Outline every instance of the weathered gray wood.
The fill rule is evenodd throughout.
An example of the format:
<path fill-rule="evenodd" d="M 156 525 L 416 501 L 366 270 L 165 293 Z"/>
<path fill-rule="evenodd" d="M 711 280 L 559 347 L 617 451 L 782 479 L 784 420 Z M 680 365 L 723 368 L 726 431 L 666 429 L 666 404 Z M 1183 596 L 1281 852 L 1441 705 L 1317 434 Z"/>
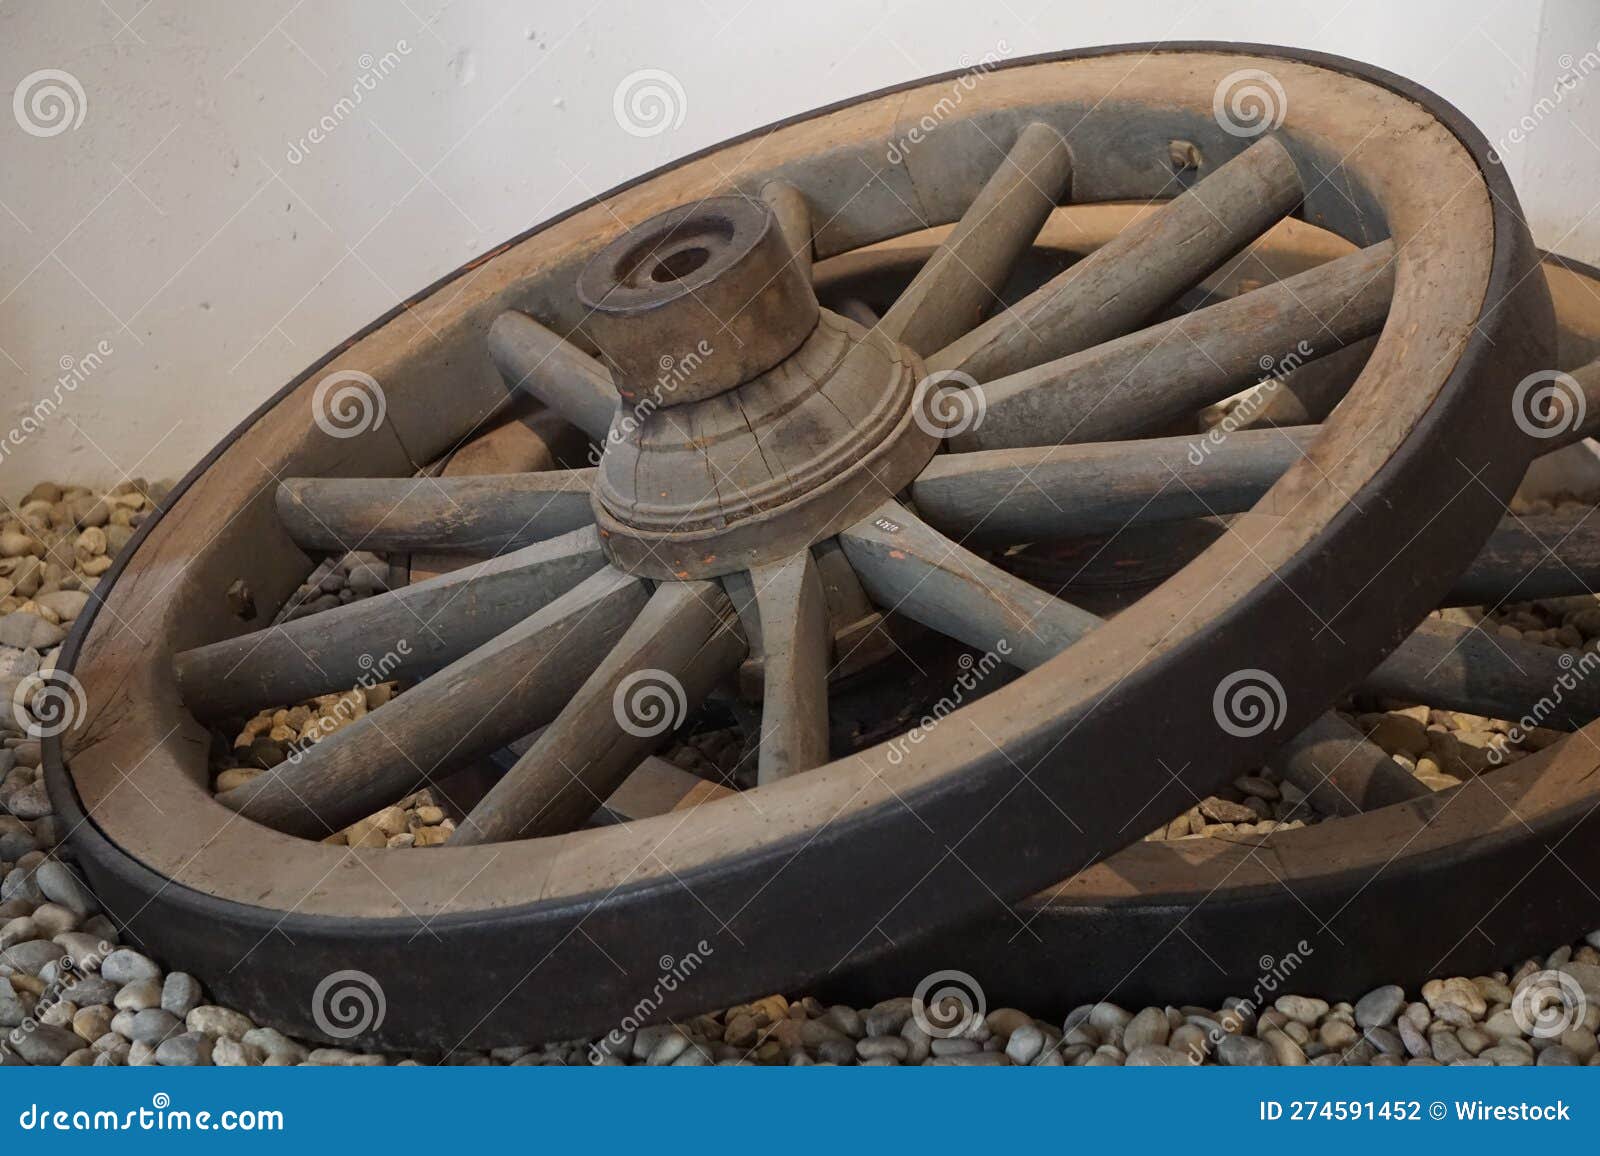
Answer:
<path fill-rule="evenodd" d="M 1298 367 L 1274 382 L 1263 403 L 1237 425 L 1241 428 L 1305 425 L 1324 421 L 1352 385 L 1376 345 L 1376 337 L 1367 337 Z M 1583 420 L 1565 424 L 1562 432 L 1548 439 L 1546 453 L 1595 434 L 1600 428 L 1600 359 L 1568 371 L 1582 395 Z M 1563 413 L 1558 409 L 1554 415 L 1559 421 Z"/>
<path fill-rule="evenodd" d="M 869 304 L 858 297 L 849 297 L 837 301 L 834 306 L 835 312 L 869 329 L 877 325 L 880 319 Z"/>
<path fill-rule="evenodd" d="M 1600 514 L 1587 510 L 1536 515 L 1506 514 L 1467 570 L 1458 576 L 1443 604 L 1452 606 L 1501 605 L 1507 602 L 1578 595 L 1600 590 Z"/>
<path fill-rule="evenodd" d="M 832 630 L 819 571 L 809 550 L 784 562 L 758 568 L 750 573 L 761 627 L 764 680 L 759 746 L 758 782 L 763 785 L 821 765 L 828 760 L 828 679 L 832 648 Z"/>
<path fill-rule="evenodd" d="M 1022 543 L 1120 531 L 1130 526 L 1248 510 L 1305 451 L 1317 434 L 1318 426 L 1293 429 L 1242 430 L 1214 439 L 1199 435 L 1130 442 L 1105 442 L 937 455 L 911 488 L 919 514 L 933 527 L 961 541 Z"/>
<path fill-rule="evenodd" d="M 1155 582 L 1173 573 L 1222 532 L 1216 516 L 1244 512 L 1298 456 L 1292 446 L 1307 447 L 1316 436 L 1317 426 L 1272 429 L 1242 428 L 1178 438 L 948 454 L 935 459 L 912 488 L 920 513 L 936 528 L 961 540 L 1037 544 L 1027 554 L 1014 557 L 1008 568 L 1048 588 L 1097 586 L 1114 573 L 1118 582 Z M 1536 515 L 1507 515 L 1440 604 L 1474 605 L 1577 595 L 1600 588 L 1600 520 L 1578 511 Z M 1585 398 L 1583 420 L 1540 444 L 1549 453 L 1592 433 L 1600 424 L 1600 362 L 1571 371 Z M 1115 534 L 1114 541 L 1068 541 L 1078 536 Z M 1200 521 L 1217 527 L 1211 533 L 1198 532 Z M 1193 531 L 1179 520 L 1197 518 Z"/>
<path fill-rule="evenodd" d="M 1576 385 L 1582 399 L 1569 397 L 1569 407 L 1563 410 L 1558 403 L 1548 416 L 1553 426 L 1561 431 L 1548 439 L 1549 452 L 1600 433 L 1600 358 L 1570 371 L 1568 376 Z M 1581 411 L 1581 416 L 1576 420 L 1563 420 L 1577 416 Z M 1564 395 L 1570 395 L 1571 389 L 1563 389 Z"/>
<path fill-rule="evenodd" d="M 1071 491 L 1064 484 L 1048 491 L 1065 509 L 1029 500 L 1024 486 L 986 521 L 979 496 L 952 510 L 918 503 L 932 525 L 963 540 L 1031 543 L 1027 550 L 1008 557 L 1007 569 L 1049 590 L 1071 589 L 1073 598 L 1085 598 L 1089 588 L 1105 586 L 1151 586 L 1175 573 L 1226 532 L 1227 521 L 1249 506 L 1249 493 L 1239 492 L 1234 502 L 1207 499 L 1215 513 L 1154 521 L 1155 503 L 1130 515 L 1122 525 L 1076 538 L 1053 532 L 1053 518 L 1064 522 L 1095 514 L 1067 507 Z M 1582 511 L 1535 515 L 1505 515 L 1479 554 L 1440 601 L 1443 606 L 1499 606 L 1508 602 L 1586 595 L 1600 588 L 1600 519 Z M 1078 500 L 1092 500 L 1093 489 L 1085 489 Z M 995 455 L 1033 451 L 989 451 Z M 980 455 L 951 455 L 957 459 Z"/>
<path fill-rule="evenodd" d="M 1147 434 L 1174 420 L 1183 419 L 1259 380 L 1264 371 L 1289 356 L 1309 358 L 1378 331 L 1385 320 L 1393 286 L 1393 244 L 1386 241 L 1286 280 L 1062 358 L 983 384 L 972 428 L 951 440 L 952 448 L 965 451 L 1072 442 L 1105 441 Z"/>
<path fill-rule="evenodd" d="M 803 194 L 793 185 L 786 181 L 773 180 L 762 187 L 761 196 L 773 211 L 791 252 L 794 265 L 800 270 L 808 283 L 812 278 L 813 249 L 812 238 L 811 212 Z"/>
<path fill-rule="evenodd" d="M 994 652 L 999 638 L 1007 640 L 1003 659 L 1026 670 L 1035 667 L 1071 645 L 1101 621 L 1098 617 L 1044 593 L 974 557 L 914 518 L 906 509 L 890 503 L 874 517 L 840 535 L 840 541 L 874 599 L 976 648 Z M 1325 716 L 1292 741 L 1286 760 L 1296 775 L 1319 781 L 1329 770 L 1329 755 L 1337 749 L 1338 759 L 1348 756 L 1339 784 L 1374 799 L 1405 790 L 1371 756 L 1383 753 L 1356 732 L 1357 747 L 1351 746 L 1351 729 L 1333 716 Z M 1406 775 L 1396 763 L 1392 769 Z"/>
<path fill-rule="evenodd" d="M 759 612 L 757 607 L 755 588 L 749 571 L 741 570 L 723 576 L 720 580 L 739 618 L 752 658 L 759 657 L 764 649 Z"/>
<path fill-rule="evenodd" d="M 513 626 L 599 570 L 606 563 L 597 533 L 592 526 L 406 587 L 178 654 L 174 662 L 179 691 L 189 711 L 202 719 L 235 716 L 299 701 L 316 694 L 346 690 L 379 671 L 382 679 L 412 680 L 433 673 Z"/>
<path fill-rule="evenodd" d="M 1376 345 L 1378 337 L 1372 336 L 1351 343 L 1297 367 L 1263 386 L 1259 403 L 1252 406 L 1248 414 L 1237 417 L 1234 424 L 1240 429 L 1310 425 L 1325 420 L 1356 380 Z"/>
<path fill-rule="evenodd" d="M 1533 725 L 1571 731 L 1600 716 L 1600 675 L 1591 652 L 1577 659 L 1555 648 L 1496 636 L 1483 630 L 1432 620 L 1423 623 L 1382 663 L 1363 680 L 1362 690 L 1385 697 L 1494 718 L 1516 720 L 1531 716 Z"/>
<path fill-rule="evenodd" d="M 567 699 L 572 681 L 592 673 L 648 602 L 646 583 L 607 566 L 529 617 L 403 693 L 388 710 L 380 708 L 353 721 L 309 749 L 294 762 L 285 762 L 217 799 L 247 817 L 292 834 L 319 837 L 343 828 L 433 779 L 489 753 L 556 716 Z"/>
<path fill-rule="evenodd" d="M 1283 145 L 1269 135 L 1189 189 L 1035 291 L 1017 305 L 993 317 L 929 359 L 930 371 L 954 370 L 984 382 L 1103 343 L 1136 328 L 1292 209 L 1303 194 L 1295 163 Z"/>
<path fill-rule="evenodd" d="M 916 359 L 876 330 L 863 330 L 832 313 L 823 312 L 808 336 L 779 368 L 729 394 L 684 407 L 657 410 L 622 425 L 601 462 L 595 488 L 597 521 L 613 560 L 630 571 L 661 580 L 719 576 L 786 558 L 854 521 L 910 483 L 939 447 L 939 431 L 931 420 L 910 421 L 907 411 L 919 401 Z"/>
<path fill-rule="evenodd" d="M 662 583 L 612 650 L 598 663 L 556 718 L 465 819 L 449 842 L 467 845 L 509 841 L 572 830 L 593 814 L 649 752 L 664 743 L 723 677 L 733 670 L 746 651 L 731 605 L 718 582 L 693 581 Z"/>
<path fill-rule="evenodd" d="M 847 631 L 867 619 L 876 619 L 878 615 L 836 538 L 831 538 L 819 543 L 812 550 L 836 633 Z"/>
<path fill-rule="evenodd" d="M 1049 595 L 981 559 L 927 525 L 898 502 L 889 501 L 838 537 L 869 596 L 885 611 L 902 614 L 980 651 L 997 653 L 1007 662 L 1027 670 L 1039 665 L 1092 630 L 1100 621 L 1096 616 Z"/>
<path fill-rule="evenodd" d="M 897 647 L 883 616 L 871 603 L 836 538 L 828 538 L 812 547 L 811 553 L 820 579 L 831 635 L 831 664 L 827 674 L 831 680 L 842 679 L 881 660 Z M 753 703 L 762 699 L 765 692 L 765 666 L 763 658 L 763 630 L 749 571 L 738 571 L 721 578 L 727 592 L 739 613 L 741 624 L 751 649 L 739 672 L 739 695 Z M 895 624 L 902 633 L 919 628 L 904 619 Z"/>
<path fill-rule="evenodd" d="M 697 776 L 655 756 L 648 756 L 641 763 L 606 800 L 596 818 L 606 822 L 626 822 L 684 809 L 738 793 L 731 788 Z"/>
<path fill-rule="evenodd" d="M 1025 127 L 1004 159 L 944 241 L 882 319 L 881 326 L 885 332 L 924 357 L 938 351 L 978 325 L 1000 302 L 999 294 L 1019 256 L 1028 248 L 1051 212 L 1067 190 L 1071 172 L 1071 154 L 1056 128 L 1037 122 Z"/>
<path fill-rule="evenodd" d="M 289 479 L 279 486 L 276 498 L 280 518 L 296 542 L 307 549 L 401 551 L 433 550 L 490 556 L 593 524 L 590 491 L 596 470 L 583 469 L 450 477 Z"/>
<path fill-rule="evenodd" d="M 490 327 L 488 346 L 492 358 L 509 388 L 525 389 L 596 441 L 604 442 L 621 401 L 605 366 L 528 315 L 511 310 L 499 315 Z"/>
<path fill-rule="evenodd" d="M 837 539 L 829 538 L 817 544 L 813 551 L 833 627 L 834 678 L 844 677 L 872 665 L 886 657 L 898 646 L 883 615 L 872 604 Z M 903 628 L 918 629 L 903 619 L 897 625 Z"/>
<path fill-rule="evenodd" d="M 1430 794 L 1430 789 L 1387 754 L 1358 729 L 1331 712 L 1319 718 L 1275 751 L 1268 764 L 1307 794 L 1312 805 L 1325 815 L 1348 816 Z"/>
<path fill-rule="evenodd" d="M 1004 568 L 1045 590 L 1099 613 L 1125 609 L 1229 533 L 1229 526 L 1235 515 L 1218 515 L 1133 526 L 1113 533 L 1029 543 L 1021 549 L 1006 551 Z"/>
<path fill-rule="evenodd" d="M 425 471 L 433 479 L 552 471 L 566 468 L 562 463 L 582 461 L 588 455 L 588 436 L 529 395 L 520 391 L 507 395 L 506 420 L 457 448 L 448 458 Z M 391 552 L 391 566 L 406 572 L 391 584 L 391 588 L 413 581 L 418 582 L 473 563 L 477 557 L 463 552 L 438 552 L 422 549 L 409 553 Z"/>

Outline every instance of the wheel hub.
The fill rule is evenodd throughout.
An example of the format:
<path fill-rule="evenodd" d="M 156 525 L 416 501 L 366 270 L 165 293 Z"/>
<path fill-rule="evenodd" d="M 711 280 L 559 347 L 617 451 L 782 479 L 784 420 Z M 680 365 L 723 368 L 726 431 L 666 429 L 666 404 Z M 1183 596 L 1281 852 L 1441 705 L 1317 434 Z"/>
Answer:
<path fill-rule="evenodd" d="M 622 402 L 601 457 L 592 502 L 609 557 L 619 567 L 647 577 L 687 579 L 719 576 L 782 558 L 828 537 L 907 486 L 933 456 L 941 433 L 920 387 L 927 377 L 920 357 L 883 333 L 821 309 L 771 209 L 756 200 L 730 195 L 666 211 L 620 236 L 597 255 L 578 277 L 578 293 L 589 314 L 584 327 L 606 358 Z"/>

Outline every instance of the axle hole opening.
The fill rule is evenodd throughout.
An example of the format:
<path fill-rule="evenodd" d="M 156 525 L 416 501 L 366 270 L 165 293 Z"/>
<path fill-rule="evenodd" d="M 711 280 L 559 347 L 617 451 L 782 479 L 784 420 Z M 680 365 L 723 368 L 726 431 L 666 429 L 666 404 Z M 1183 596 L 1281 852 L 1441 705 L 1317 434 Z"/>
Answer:
<path fill-rule="evenodd" d="M 697 247 L 690 247 L 664 256 L 653 267 L 650 275 L 652 280 L 661 283 L 679 280 L 687 276 L 704 265 L 710 256 L 708 249 Z"/>

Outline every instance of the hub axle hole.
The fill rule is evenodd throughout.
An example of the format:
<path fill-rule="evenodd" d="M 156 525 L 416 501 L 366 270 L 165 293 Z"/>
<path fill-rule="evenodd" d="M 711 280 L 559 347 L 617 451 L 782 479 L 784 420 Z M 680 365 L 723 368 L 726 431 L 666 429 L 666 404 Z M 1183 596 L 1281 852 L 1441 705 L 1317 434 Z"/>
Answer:
<path fill-rule="evenodd" d="M 691 247 L 665 255 L 653 267 L 650 274 L 652 280 L 661 283 L 679 280 L 687 276 L 704 265 L 710 256 L 708 249 L 697 247 Z"/>

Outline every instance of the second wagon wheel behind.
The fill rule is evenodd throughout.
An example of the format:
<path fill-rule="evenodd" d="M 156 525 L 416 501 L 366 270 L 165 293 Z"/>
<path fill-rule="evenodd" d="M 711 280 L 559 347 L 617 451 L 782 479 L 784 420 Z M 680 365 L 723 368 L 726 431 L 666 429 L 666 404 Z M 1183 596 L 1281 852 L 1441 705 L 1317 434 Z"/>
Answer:
<path fill-rule="evenodd" d="M 355 683 L 379 657 L 404 694 L 217 800 L 192 776 L 193 752 L 163 741 L 144 755 L 164 807 L 101 809 L 80 842 L 92 877 L 229 999 L 317 1035 L 303 1000 L 319 976 L 354 968 L 381 979 L 391 1013 L 371 1041 L 402 1046 L 457 1033 L 470 1044 L 603 1031 L 631 1010 L 666 949 L 714 944 L 714 958 L 650 1010 L 662 1018 L 789 987 L 1024 894 L 1136 838 L 1135 815 L 1174 813 L 1313 721 L 1426 611 L 1478 546 L 1535 447 L 1474 420 L 1547 355 L 1549 306 L 1510 190 L 1471 129 L 1429 95 L 1344 61 L 1203 50 L 1082 54 L 999 69 L 909 157 L 893 162 L 897 110 L 948 83 L 872 98 L 773 130 L 763 150 L 731 145 L 673 168 L 518 243 L 463 285 L 449 355 L 390 355 L 380 379 L 420 399 L 456 361 L 485 356 L 604 446 L 594 469 L 451 481 L 303 477 L 315 380 L 307 379 L 246 433 L 271 461 L 228 452 L 191 482 L 167 519 L 250 510 L 255 480 L 281 477 L 284 524 L 307 549 L 460 550 L 497 555 L 483 565 L 175 656 L 182 701 L 101 713 L 94 740 L 71 750 L 71 784 L 92 808 L 112 783 L 118 727 L 170 713 L 174 731 Z M 1138 437 L 1249 382 L 1264 357 L 1305 345 L 1314 356 L 1377 333 L 1377 346 L 1349 397 L 1235 531 L 1112 622 L 1042 593 L 935 530 L 903 499 L 931 469 L 960 472 L 976 453 L 1026 453 L 1078 431 L 1140 454 Z M 943 721 L 934 740 L 833 756 L 826 739 L 830 675 L 885 611 L 1029 672 Z M 599 829 L 575 829 L 668 735 L 658 716 L 629 713 L 640 689 L 677 721 L 754 658 L 761 692 L 760 787 L 692 809 Z M 544 728 L 438 852 L 352 852 L 313 841 L 539 727 Z M 817 306 L 810 260 L 959 216 L 956 230 L 902 297 L 871 327 Z M 1288 212 L 1312 217 L 1361 246 L 1348 257 L 1170 322 L 1159 313 Z M 986 317 L 997 292 L 1053 205 L 1064 199 L 1168 198 L 1156 212 L 1023 301 Z M 1242 135 L 1217 119 L 1215 99 L 1235 71 L 1270 67 L 1290 100 L 1277 131 Z M 92 704 L 119 702 L 134 655 L 102 617 L 77 646 Z M 185 546 L 155 527 L 118 577 L 143 604 L 102 603 L 148 625 L 204 591 L 143 588 L 128 577 Z M 484 999 L 436 998 L 462 958 L 471 958 Z M 978 481 L 968 499 L 1004 513 L 1016 494 Z M 502 297 L 500 264 L 545 252 Z M 1438 568 L 1391 566 L 1406 546 L 1425 549 Z M 335 363 L 358 370 L 366 338 Z"/>

